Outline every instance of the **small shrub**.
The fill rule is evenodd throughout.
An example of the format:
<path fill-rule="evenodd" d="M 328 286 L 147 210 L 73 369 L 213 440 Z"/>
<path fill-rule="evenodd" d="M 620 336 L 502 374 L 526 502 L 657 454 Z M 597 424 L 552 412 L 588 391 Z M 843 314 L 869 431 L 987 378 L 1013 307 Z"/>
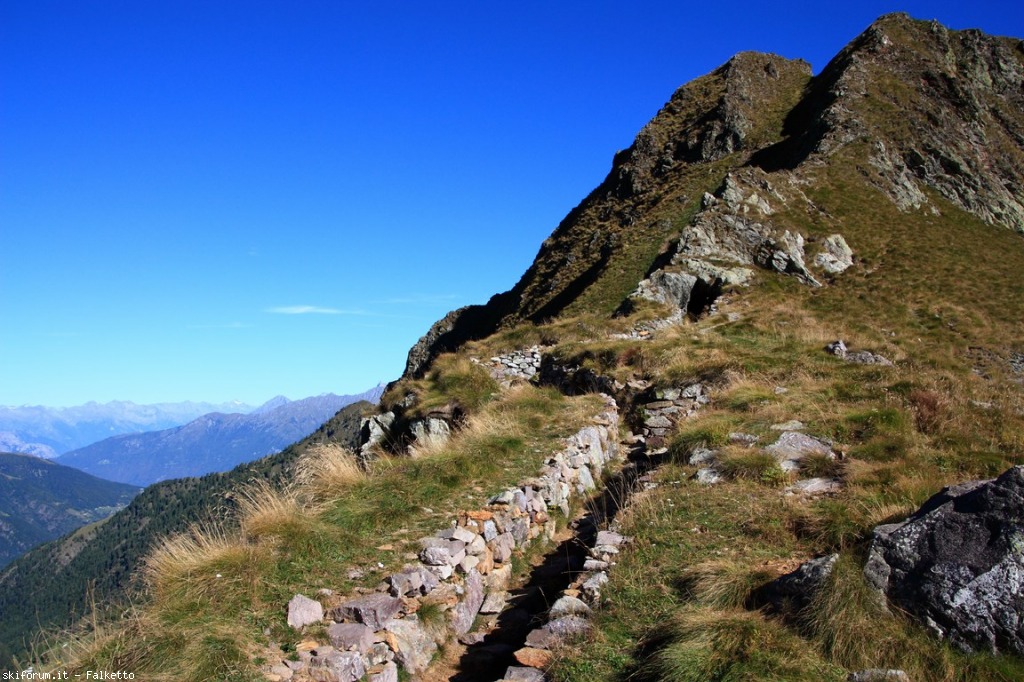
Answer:
<path fill-rule="evenodd" d="M 908 397 L 914 416 L 916 428 L 921 432 L 927 434 L 936 434 L 947 420 L 948 402 L 945 397 L 933 391 L 918 389 L 910 392 Z"/>
<path fill-rule="evenodd" d="M 875 436 L 863 443 L 853 446 L 849 452 L 851 458 L 875 462 L 889 462 L 905 458 L 907 452 L 912 446 L 911 441 L 905 436 L 901 434 L 884 434 Z"/>
<path fill-rule="evenodd" d="M 457 405 L 466 412 L 474 412 L 495 396 L 499 387 L 486 368 L 480 365 L 470 362 L 468 358 L 451 355 L 440 356 L 428 375 L 428 390 L 422 395 L 418 409 L 425 411 L 451 404 Z"/>
<path fill-rule="evenodd" d="M 809 538 L 831 551 L 850 547 L 867 537 L 874 526 L 873 522 L 874 518 L 863 505 L 853 504 L 846 500 L 821 499 L 812 504 L 803 514 L 794 520 L 797 536 Z"/>
<path fill-rule="evenodd" d="M 729 425 L 721 421 L 717 421 L 708 415 L 698 422 L 685 422 L 679 427 L 680 429 L 671 440 L 668 447 L 669 460 L 686 464 L 689 457 L 695 449 L 702 447 L 714 449 L 725 445 L 728 441 Z"/>

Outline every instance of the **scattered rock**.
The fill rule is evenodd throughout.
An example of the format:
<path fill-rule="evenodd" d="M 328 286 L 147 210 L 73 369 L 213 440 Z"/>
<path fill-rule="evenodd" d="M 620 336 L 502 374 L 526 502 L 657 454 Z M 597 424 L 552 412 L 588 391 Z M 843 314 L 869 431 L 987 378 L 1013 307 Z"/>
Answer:
<path fill-rule="evenodd" d="M 829 494 L 837 492 L 842 488 L 842 483 L 840 479 L 815 477 L 817 478 L 804 479 L 799 481 L 785 489 L 786 494 L 797 494 L 808 496 Z"/>
<path fill-rule="evenodd" d="M 844 238 L 839 234 L 832 234 L 822 242 L 822 251 L 817 254 L 814 261 L 816 265 L 830 274 L 840 274 L 853 265 L 853 253 Z"/>
<path fill-rule="evenodd" d="M 545 625 L 530 632 L 527 637 L 525 643 L 527 647 L 543 649 L 549 649 L 568 641 L 574 641 L 590 633 L 592 627 L 589 621 L 582 617 L 574 615 L 570 615 L 551 620 Z"/>
<path fill-rule="evenodd" d="M 397 665 L 390 661 L 375 667 L 367 671 L 367 682 L 399 682 L 399 678 Z"/>
<path fill-rule="evenodd" d="M 552 652 L 548 650 L 529 647 L 524 647 L 514 652 L 515 660 L 524 666 L 541 669 L 547 668 L 550 664 L 553 658 Z"/>
<path fill-rule="evenodd" d="M 825 347 L 825 351 L 847 362 L 858 364 L 875 364 L 885 366 L 893 366 L 892 362 L 884 356 L 867 351 L 849 351 L 843 340 L 838 340 L 829 344 Z"/>
<path fill-rule="evenodd" d="M 492 591 L 487 594 L 480 609 L 480 614 L 493 614 L 500 613 L 506 606 L 508 599 L 508 593 L 503 591 Z"/>
<path fill-rule="evenodd" d="M 705 448 L 698 447 L 693 450 L 689 458 L 688 463 L 693 466 L 698 466 L 704 464 L 711 464 L 717 459 L 717 451 Z"/>
<path fill-rule="evenodd" d="M 889 669 L 867 669 L 862 671 L 852 672 L 847 676 L 847 682 L 910 682 L 910 678 L 907 673 L 901 670 Z"/>
<path fill-rule="evenodd" d="M 553 619 L 558 619 L 565 616 L 569 616 L 573 615 L 587 617 L 591 612 L 591 608 L 584 602 L 576 597 L 568 596 L 562 596 L 552 605 L 549 611 L 549 618 Z"/>
<path fill-rule="evenodd" d="M 724 480 L 721 474 L 711 467 L 707 467 L 698 470 L 694 476 L 694 479 L 699 483 L 706 485 L 713 485 L 721 482 Z"/>
<path fill-rule="evenodd" d="M 326 656 L 324 664 L 333 676 L 332 682 L 356 682 L 364 677 L 366 670 L 362 655 L 357 652 L 339 652 L 335 651 Z"/>
<path fill-rule="evenodd" d="M 829 446 L 819 440 L 798 431 L 784 431 L 776 442 L 764 448 L 765 452 L 774 456 L 784 471 L 793 471 L 799 469 L 801 460 L 810 455 L 824 455 L 834 459 L 835 455 Z"/>
<path fill-rule="evenodd" d="M 771 604 L 777 611 L 786 612 L 798 611 L 807 607 L 817 592 L 826 582 L 830 576 L 838 559 L 838 554 L 833 554 L 805 562 L 795 570 L 780 577 L 756 591 L 754 597 L 755 602 Z"/>
<path fill-rule="evenodd" d="M 480 610 L 484 599 L 484 588 L 482 576 L 475 569 L 468 572 L 463 587 L 463 594 L 461 599 L 450 612 L 449 621 L 450 628 L 457 636 L 464 634 L 469 631 L 477 614 Z"/>
<path fill-rule="evenodd" d="M 417 445 L 436 446 L 444 444 L 449 440 L 451 433 L 451 426 L 447 420 L 436 416 L 429 416 L 425 418 L 412 420 L 409 424 L 409 431 Z"/>
<path fill-rule="evenodd" d="M 790 420 L 790 421 L 774 424 L 770 426 L 770 429 L 780 431 L 798 431 L 806 428 L 804 423 L 797 420 Z"/>
<path fill-rule="evenodd" d="M 276 679 L 282 682 L 286 682 L 294 677 L 294 671 L 286 665 L 282 664 L 278 664 L 271 667 L 269 673 L 271 674 L 267 676 L 268 680 L 274 679 L 270 676 L 276 676 Z"/>
<path fill-rule="evenodd" d="M 545 676 L 543 672 L 537 668 L 516 666 L 509 666 L 505 673 L 504 680 L 515 680 L 523 682 L 545 682 Z"/>
<path fill-rule="evenodd" d="M 394 597 L 425 595 L 438 586 L 438 579 L 434 574 L 420 566 L 406 568 L 401 572 L 391 575 L 388 579 L 390 594 Z"/>
<path fill-rule="evenodd" d="M 760 439 L 756 435 L 739 432 L 732 432 L 728 434 L 728 441 L 733 444 L 746 446 L 748 447 L 753 445 Z M 691 456 L 691 464 L 694 464 L 693 459 Z"/>
<path fill-rule="evenodd" d="M 413 675 L 423 672 L 429 665 L 437 649 L 437 645 L 433 638 L 428 634 L 414 614 L 401 619 L 394 619 L 387 622 L 384 627 L 384 638 L 389 647 L 394 651 L 396 662 Z"/>
<path fill-rule="evenodd" d="M 374 643 L 374 630 L 367 625 L 356 623 L 334 623 L 328 629 L 328 636 L 333 647 L 342 651 L 353 650 L 365 655 Z"/>
<path fill-rule="evenodd" d="M 296 594 L 288 603 L 287 622 L 289 626 L 295 629 L 300 629 L 304 626 L 320 622 L 324 616 L 323 606 L 317 601 L 300 594 Z"/>

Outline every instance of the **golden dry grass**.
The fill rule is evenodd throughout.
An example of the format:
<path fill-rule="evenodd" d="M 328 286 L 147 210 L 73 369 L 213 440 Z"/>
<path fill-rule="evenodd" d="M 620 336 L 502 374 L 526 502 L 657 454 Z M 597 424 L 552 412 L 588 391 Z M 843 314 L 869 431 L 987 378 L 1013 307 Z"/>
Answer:
<path fill-rule="evenodd" d="M 297 468 L 296 485 L 304 490 L 313 500 L 329 500 L 346 493 L 355 485 L 366 478 L 367 472 L 360 466 L 353 453 L 338 445 L 318 445 L 308 450 L 303 456 Z"/>

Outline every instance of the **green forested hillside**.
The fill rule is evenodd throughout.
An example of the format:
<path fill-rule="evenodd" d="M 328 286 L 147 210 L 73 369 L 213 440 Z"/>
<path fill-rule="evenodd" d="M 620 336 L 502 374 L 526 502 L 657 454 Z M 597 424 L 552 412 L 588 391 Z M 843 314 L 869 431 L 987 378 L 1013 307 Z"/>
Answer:
<path fill-rule="evenodd" d="M 138 487 L 100 479 L 75 469 L 32 456 L 0 452 L 0 568 L 35 545 L 60 536 L 83 525 L 103 519 L 126 505 L 140 491 Z"/>
<path fill-rule="evenodd" d="M 344 408 L 309 437 L 277 454 L 237 467 L 229 472 L 162 482 L 146 488 L 125 508 L 107 519 L 82 528 L 60 539 L 37 548 L 11 564 L 0 577 L 0 665 L 9 664 L 12 656 L 24 656 L 36 631 L 56 626 L 62 627 L 91 609 L 111 610 L 124 603 L 134 586 L 131 579 L 142 559 L 160 538 L 186 529 L 193 524 L 222 524 L 229 528 L 234 522 L 231 492 L 248 483 L 260 480 L 279 486 L 292 475 L 292 466 L 306 449 L 315 444 L 334 443 L 348 448 L 354 445 L 362 412 L 371 407 L 371 403 L 359 402 Z"/>

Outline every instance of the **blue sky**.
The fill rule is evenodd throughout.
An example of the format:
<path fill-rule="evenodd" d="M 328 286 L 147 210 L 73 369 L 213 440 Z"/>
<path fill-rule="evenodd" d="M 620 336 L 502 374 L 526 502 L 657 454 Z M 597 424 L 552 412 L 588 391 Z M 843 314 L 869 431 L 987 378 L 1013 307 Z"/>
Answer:
<path fill-rule="evenodd" d="M 738 50 L 761 50 L 809 60 L 816 70 L 881 13 L 901 10 L 953 26 L 1024 37 L 1024 13 L 1018 2 L 694 3 L 669 2 L 367 3 L 344 2 L 7 0 L 0 5 L 0 404 L 70 405 L 89 401 L 265 400 L 278 393 L 297 398 L 324 392 L 352 393 L 400 375 L 408 348 L 444 313 L 512 287 L 561 218 L 603 179 L 615 151 L 625 147 L 679 85 L 722 64 Z"/>

